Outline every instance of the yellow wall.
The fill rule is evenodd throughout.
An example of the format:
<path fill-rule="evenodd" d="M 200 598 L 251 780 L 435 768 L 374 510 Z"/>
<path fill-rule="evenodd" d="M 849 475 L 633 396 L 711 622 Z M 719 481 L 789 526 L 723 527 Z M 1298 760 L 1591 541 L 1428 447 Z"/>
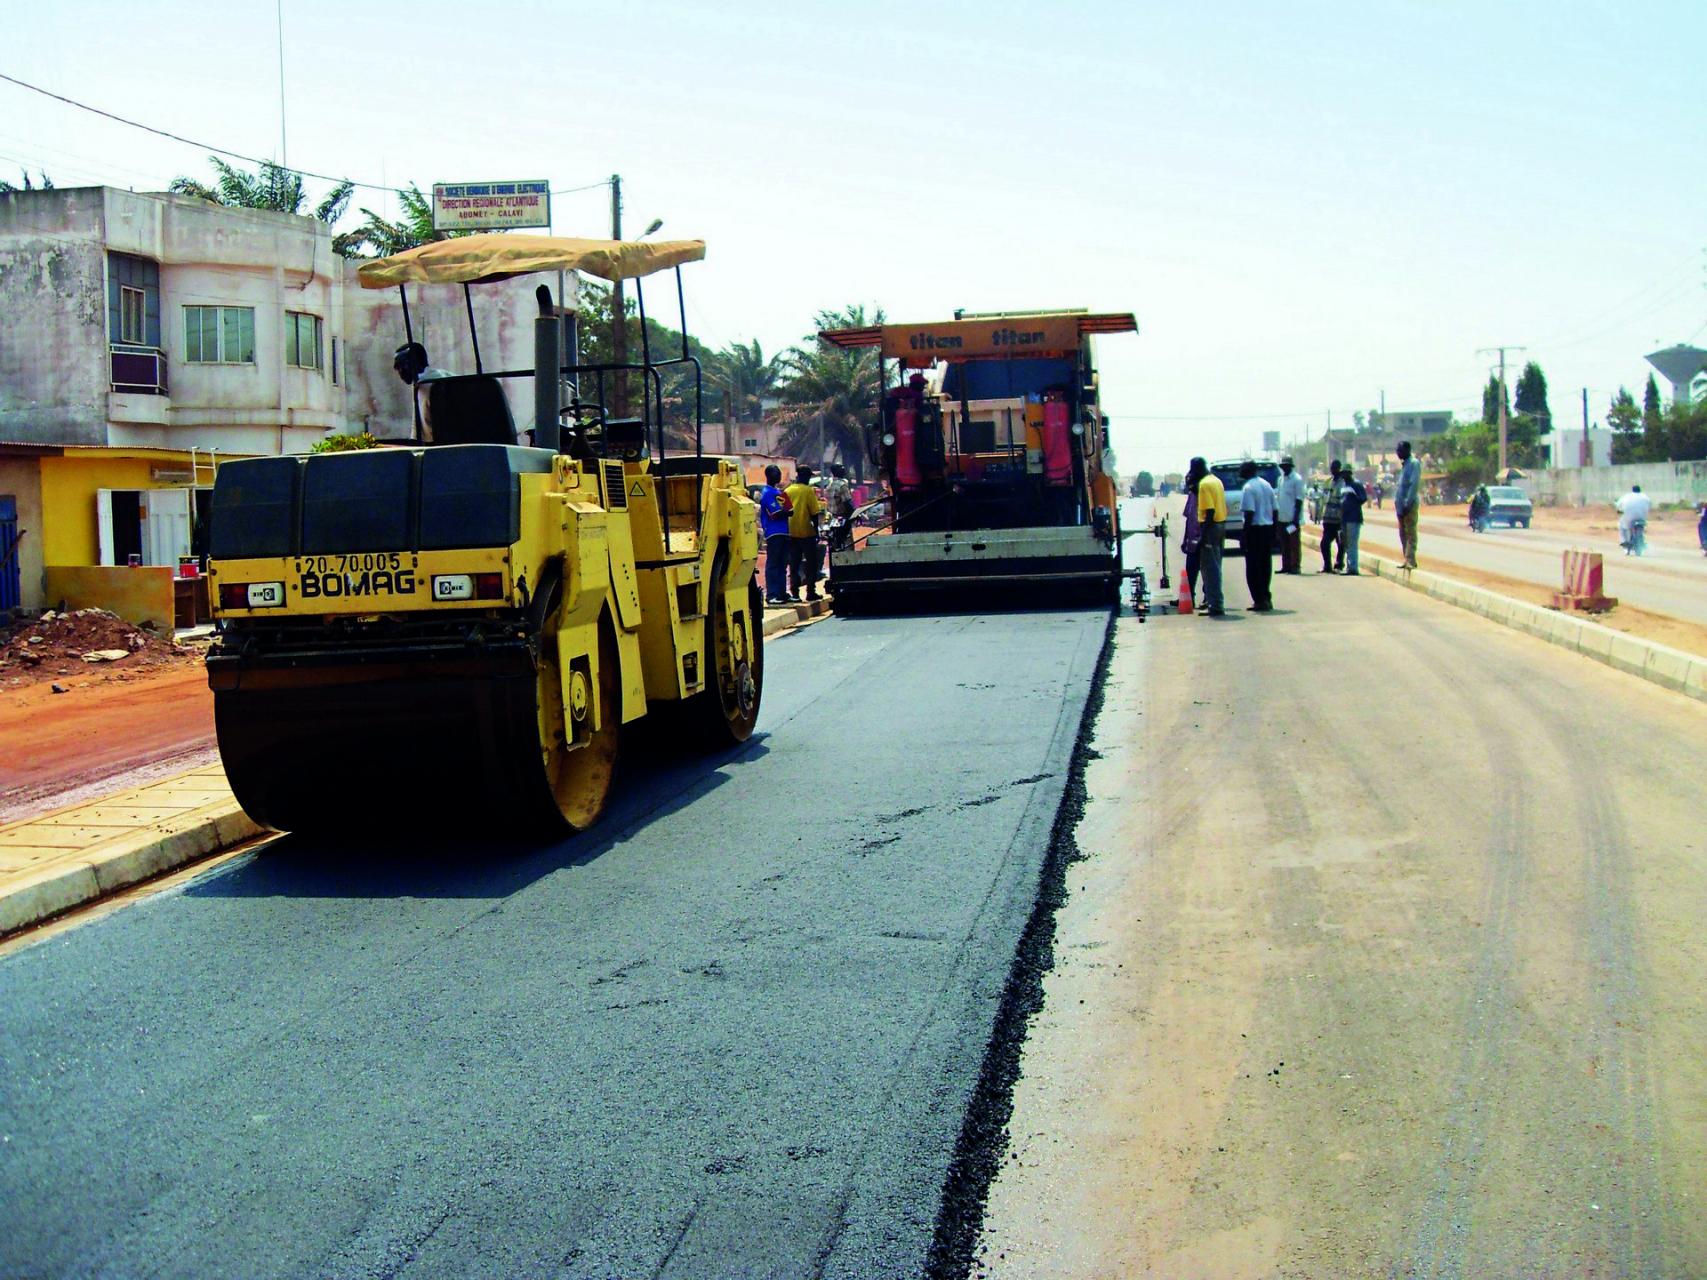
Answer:
<path fill-rule="evenodd" d="M 114 567 L 49 565 L 46 570 L 47 600 L 54 608 L 62 604 L 68 609 L 96 607 L 106 609 L 133 623 L 151 622 L 168 635 L 174 627 L 174 598 L 173 569 L 164 566 Z"/>
<path fill-rule="evenodd" d="M 46 566 L 97 565 L 100 557 L 95 494 L 100 489 L 146 489 L 180 487 L 183 481 L 155 481 L 150 473 L 155 467 L 187 472 L 190 465 L 189 453 L 162 452 L 129 455 L 123 450 L 68 451 L 65 456 L 40 458 L 43 514 L 42 551 Z"/>

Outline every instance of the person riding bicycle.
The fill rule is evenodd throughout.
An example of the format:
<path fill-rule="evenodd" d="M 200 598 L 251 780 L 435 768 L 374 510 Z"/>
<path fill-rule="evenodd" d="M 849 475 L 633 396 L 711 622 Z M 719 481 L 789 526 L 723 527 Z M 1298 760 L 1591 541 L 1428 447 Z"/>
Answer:
<path fill-rule="evenodd" d="M 1486 531 L 1491 505 L 1491 498 L 1485 485 L 1479 485 L 1470 499 L 1468 517 L 1470 527 L 1477 532 Z"/>
<path fill-rule="evenodd" d="M 1619 532 L 1621 545 L 1627 554 L 1641 554 L 1643 549 L 1645 526 L 1652 507 L 1651 499 L 1642 493 L 1640 484 L 1635 484 L 1630 491 L 1617 501 L 1616 508 L 1619 514 Z"/>

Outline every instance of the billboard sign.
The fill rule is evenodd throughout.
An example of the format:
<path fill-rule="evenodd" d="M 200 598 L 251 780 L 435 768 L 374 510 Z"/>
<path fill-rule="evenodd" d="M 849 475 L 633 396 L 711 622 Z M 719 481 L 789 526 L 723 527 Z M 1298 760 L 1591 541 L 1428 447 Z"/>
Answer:
<path fill-rule="evenodd" d="M 550 224 L 550 194 L 548 181 L 521 180 L 434 184 L 432 192 L 433 229 L 441 231 L 497 230 L 523 228 L 548 228 Z"/>
<path fill-rule="evenodd" d="M 1262 436 L 1264 452 L 1271 453 L 1279 452 L 1281 445 L 1281 431 L 1264 431 Z"/>

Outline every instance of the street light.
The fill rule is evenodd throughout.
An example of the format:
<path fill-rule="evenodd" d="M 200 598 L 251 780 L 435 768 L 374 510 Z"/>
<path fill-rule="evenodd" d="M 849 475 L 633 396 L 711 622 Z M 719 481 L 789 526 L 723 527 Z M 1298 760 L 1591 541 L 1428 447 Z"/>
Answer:
<path fill-rule="evenodd" d="M 663 225 L 663 219 L 654 219 L 638 239 L 643 239 L 651 235 L 660 230 Z"/>

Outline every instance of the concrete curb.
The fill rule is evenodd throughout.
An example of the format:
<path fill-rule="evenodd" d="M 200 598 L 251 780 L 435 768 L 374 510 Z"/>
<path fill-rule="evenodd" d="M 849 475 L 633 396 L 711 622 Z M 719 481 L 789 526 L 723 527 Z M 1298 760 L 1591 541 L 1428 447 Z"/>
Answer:
<path fill-rule="evenodd" d="M 1405 569 L 1400 562 L 1360 550 L 1359 560 L 1363 571 L 1471 612 L 1697 700 L 1707 702 L 1707 659 L 1633 636 L 1572 615 L 1479 588 L 1437 573 Z M 1305 531 L 1304 544 L 1319 550 L 1320 536 Z"/>
<path fill-rule="evenodd" d="M 48 861 L 38 869 L 11 876 L 0 884 L 0 936 L 5 936 L 173 870 L 266 832 L 243 813 L 233 799 L 211 803 L 93 844 L 70 855 Z M 76 816 L 77 808 L 0 830 L 0 834 L 26 838 L 30 829 L 50 828 Z M 102 803 L 110 805 L 123 801 L 120 796 Z"/>
<path fill-rule="evenodd" d="M 766 607 L 762 634 L 767 637 L 829 613 L 831 609 L 830 603 L 826 598 L 783 607 Z"/>

